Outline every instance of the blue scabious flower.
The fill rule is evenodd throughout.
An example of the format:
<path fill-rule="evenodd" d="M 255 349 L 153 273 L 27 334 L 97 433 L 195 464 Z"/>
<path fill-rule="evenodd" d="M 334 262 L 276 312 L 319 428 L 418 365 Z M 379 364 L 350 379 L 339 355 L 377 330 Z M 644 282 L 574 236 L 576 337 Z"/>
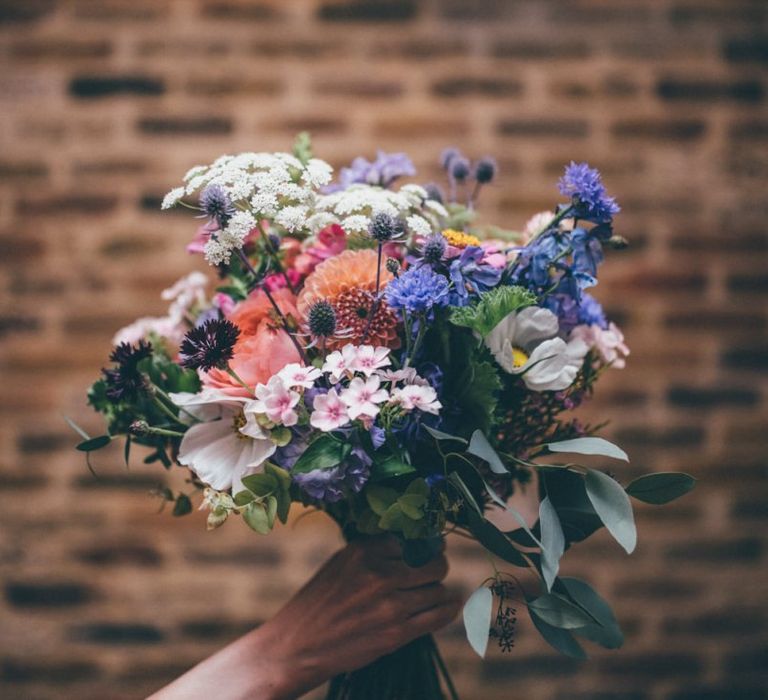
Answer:
<path fill-rule="evenodd" d="M 360 446 L 355 445 L 346 460 L 338 466 L 328 469 L 316 469 L 306 473 L 292 475 L 293 479 L 306 494 L 315 499 L 331 503 L 340 501 L 347 490 L 358 493 L 369 479 L 372 460 Z"/>
<path fill-rule="evenodd" d="M 611 221 L 612 217 L 619 212 L 620 208 L 613 197 L 608 196 L 598 170 L 589 167 L 588 163 L 576 163 L 572 161 L 565 169 L 565 173 L 557 185 L 562 195 L 570 197 L 576 208 L 577 217 L 597 223 L 603 223 Z"/>
<path fill-rule="evenodd" d="M 331 186 L 327 191 L 337 191 L 345 189 L 354 184 L 366 184 L 380 186 L 386 188 L 399 178 L 406 176 L 414 176 L 416 172 L 414 165 L 408 156 L 404 153 L 389 153 L 379 150 L 375 161 L 371 162 L 362 157 L 355 158 L 350 166 L 341 169 L 339 184 Z"/>
<path fill-rule="evenodd" d="M 389 282 L 385 289 L 384 293 L 387 303 L 391 308 L 415 314 L 428 313 L 434 306 L 445 306 L 449 300 L 449 282 L 444 276 L 434 272 L 431 267 L 424 265 L 411 267 L 395 279 Z"/>
<path fill-rule="evenodd" d="M 496 286 L 500 282 L 502 270 L 481 262 L 484 256 L 484 250 L 478 246 L 467 246 L 462 252 L 460 256 L 451 263 L 449 270 L 449 275 L 453 284 L 450 297 L 450 303 L 454 306 L 467 306 L 471 300 L 471 296 L 487 291 Z"/>

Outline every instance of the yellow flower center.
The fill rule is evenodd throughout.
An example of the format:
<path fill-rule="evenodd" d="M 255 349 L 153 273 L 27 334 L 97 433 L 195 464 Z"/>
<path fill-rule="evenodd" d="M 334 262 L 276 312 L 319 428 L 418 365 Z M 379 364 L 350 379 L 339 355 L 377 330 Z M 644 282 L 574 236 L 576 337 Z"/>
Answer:
<path fill-rule="evenodd" d="M 512 347 L 512 360 L 514 368 L 519 368 L 525 365 L 529 358 L 529 356 L 521 349 L 517 347 Z"/>
<path fill-rule="evenodd" d="M 243 411 L 239 411 L 233 418 L 233 430 L 238 439 L 246 440 L 250 438 L 239 431 L 240 429 L 246 425 L 247 421 L 244 415 Z"/>
<path fill-rule="evenodd" d="M 479 246 L 481 242 L 476 236 L 452 229 L 446 229 L 442 231 L 443 238 L 445 238 L 449 245 L 459 248 L 465 248 L 469 246 Z"/>

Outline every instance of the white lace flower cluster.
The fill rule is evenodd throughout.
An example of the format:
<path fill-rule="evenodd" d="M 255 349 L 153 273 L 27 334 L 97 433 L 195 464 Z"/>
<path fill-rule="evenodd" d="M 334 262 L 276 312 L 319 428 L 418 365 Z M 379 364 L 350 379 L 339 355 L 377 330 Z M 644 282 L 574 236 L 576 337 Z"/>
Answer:
<path fill-rule="evenodd" d="M 408 184 L 395 191 L 365 184 L 355 184 L 343 190 L 329 194 L 318 196 L 315 203 L 315 213 L 308 221 L 309 228 L 315 232 L 332 223 L 338 223 L 348 234 L 367 232 L 372 214 L 382 212 L 404 219 L 410 232 L 415 235 L 424 236 L 441 229 L 441 223 L 448 215 L 443 205 L 436 201 L 427 198 L 427 192 L 420 185 Z"/>
<path fill-rule="evenodd" d="M 224 190 L 237 210 L 224 229 L 213 232 L 205 246 L 205 257 L 211 265 L 228 263 L 233 251 L 240 249 L 249 233 L 264 219 L 270 220 L 288 232 L 294 233 L 306 230 L 319 189 L 331 181 L 333 168 L 321 159 L 311 159 L 305 164 L 293 155 L 286 153 L 248 153 L 221 156 L 209 166 L 194 166 L 184 177 L 185 186 L 176 188 L 167 194 L 161 206 L 165 210 L 178 203 L 183 196 L 192 194 L 210 185 L 218 185 Z"/>

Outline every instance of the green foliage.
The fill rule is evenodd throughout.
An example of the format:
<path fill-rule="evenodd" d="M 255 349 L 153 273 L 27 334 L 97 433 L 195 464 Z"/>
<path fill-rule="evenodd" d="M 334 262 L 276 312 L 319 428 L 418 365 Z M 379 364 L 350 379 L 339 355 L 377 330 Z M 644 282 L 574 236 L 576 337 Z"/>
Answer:
<path fill-rule="evenodd" d="M 632 553 L 636 545 L 637 539 L 637 533 L 631 504 L 627 495 L 621 485 L 608 475 L 594 470 L 589 470 L 585 477 L 585 484 L 588 497 L 596 512 L 611 534 L 628 553 Z"/>
<path fill-rule="evenodd" d="M 467 450 L 470 454 L 474 455 L 487 462 L 492 472 L 501 475 L 508 475 L 509 472 L 499 456 L 483 432 L 479 430 L 475 430 L 472 435 Z"/>
<path fill-rule="evenodd" d="M 286 524 L 291 502 L 290 488 L 291 484 L 291 476 L 287 471 L 267 461 L 264 467 L 264 472 L 254 474 L 243 477 L 242 482 L 246 489 L 235 494 L 234 503 L 237 507 L 242 508 L 242 514 L 245 521 L 250 527 L 261 534 L 267 534 L 273 527 L 276 519 Z"/>
<path fill-rule="evenodd" d="M 465 603 L 463 610 L 463 620 L 467 639 L 471 647 L 483 659 L 487 649 L 489 637 L 493 602 L 493 594 L 489 588 L 482 586 L 474 591 Z"/>
<path fill-rule="evenodd" d="M 311 138 L 310 134 L 306 131 L 302 131 L 297 136 L 294 142 L 293 149 L 293 155 L 305 165 L 306 165 L 313 156 Z"/>
<path fill-rule="evenodd" d="M 175 500 L 172 515 L 177 517 L 189 514 L 192 510 L 192 503 L 188 496 L 184 494 L 179 494 Z"/>
<path fill-rule="evenodd" d="M 572 658 L 583 659 L 588 657 L 581 646 L 570 631 L 553 626 L 543 620 L 537 612 L 532 608 L 528 606 L 528 611 L 532 622 L 545 641 L 556 650 L 563 654 Z"/>
<path fill-rule="evenodd" d="M 492 523 L 477 513 L 470 507 L 466 512 L 469 530 L 482 545 L 492 554 L 515 566 L 528 568 L 529 564 L 507 536 Z"/>
<path fill-rule="evenodd" d="M 445 207 L 448 212 L 448 218 L 443 222 L 444 228 L 462 231 L 466 229 L 474 220 L 476 215 L 475 211 L 462 204 L 453 202 L 445 205 Z"/>
<path fill-rule="evenodd" d="M 103 448 L 111 443 L 112 439 L 111 435 L 103 435 L 92 438 L 90 438 L 81 442 L 76 445 L 76 449 L 80 451 L 87 452 L 95 451 Z"/>
<path fill-rule="evenodd" d="M 581 437 L 547 444 L 546 446 L 550 451 L 555 452 L 575 453 L 579 454 L 604 456 L 625 461 L 629 461 L 627 454 L 622 449 L 605 439 L 598 437 Z"/>
<path fill-rule="evenodd" d="M 340 441 L 329 434 L 325 433 L 318 436 L 308 447 L 294 465 L 292 472 L 297 474 L 306 473 L 316 469 L 326 469 L 334 467 L 341 463 L 349 454 L 352 448 L 350 443 Z"/>
<path fill-rule="evenodd" d="M 483 294 L 478 302 L 469 306 L 452 308 L 449 321 L 455 325 L 469 328 L 481 338 L 486 336 L 501 321 L 511 313 L 536 303 L 536 296 L 522 287 L 516 286 L 499 286 Z"/>
<path fill-rule="evenodd" d="M 595 621 L 591 615 L 564 596 L 558 593 L 547 593 L 529 602 L 528 606 L 543 620 L 554 627 L 565 629 L 574 629 L 593 624 Z"/>
<path fill-rule="evenodd" d="M 394 455 L 380 455 L 377 451 L 374 458 L 374 464 L 372 469 L 370 478 L 372 482 L 376 482 L 393 477 L 415 472 L 416 470 L 412 465 Z"/>
<path fill-rule="evenodd" d="M 365 491 L 365 495 L 368 506 L 377 520 L 370 516 L 363 519 L 362 525 L 368 532 L 373 524 L 380 530 L 398 533 L 407 539 L 413 539 L 425 537 L 431 534 L 429 525 L 425 517 L 429 496 L 429 487 L 423 479 L 415 478 L 402 494 L 393 488 L 374 484 L 369 486 Z M 360 530 L 360 518 L 357 524 Z"/>
<path fill-rule="evenodd" d="M 542 572 L 548 592 L 551 590 L 558 573 L 560 560 L 565 550 L 565 537 L 556 511 L 549 498 L 545 497 L 540 503 L 539 514 L 539 522 L 541 534 L 541 558 Z"/>
<path fill-rule="evenodd" d="M 695 478 L 687 474 L 678 472 L 660 472 L 642 476 L 634 480 L 627 486 L 626 491 L 629 495 L 643 502 L 655 505 L 662 505 L 672 501 L 687 493 L 694 488 L 696 482 Z"/>
<path fill-rule="evenodd" d="M 478 359 L 476 354 L 467 356 L 467 364 L 465 370 L 460 377 L 456 399 L 465 416 L 474 418 L 474 425 L 467 425 L 487 433 L 491 428 L 497 400 L 497 393 L 501 388 L 501 383 L 495 365 L 488 361 Z"/>

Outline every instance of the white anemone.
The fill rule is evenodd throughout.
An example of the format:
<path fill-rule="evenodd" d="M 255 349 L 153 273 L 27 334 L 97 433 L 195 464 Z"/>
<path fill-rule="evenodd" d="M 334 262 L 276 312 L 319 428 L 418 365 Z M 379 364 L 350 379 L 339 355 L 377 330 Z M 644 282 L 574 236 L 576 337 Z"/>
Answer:
<path fill-rule="evenodd" d="M 559 328 L 557 316 L 547 309 L 532 306 L 509 314 L 491 330 L 484 340 L 499 365 L 507 372 L 520 375 L 528 388 L 533 391 L 564 390 L 572 384 L 589 349 L 584 342 L 578 339 L 567 342 L 557 336 Z"/>
<path fill-rule="evenodd" d="M 277 449 L 268 432 L 253 420 L 246 417 L 246 410 L 251 401 L 244 397 L 231 396 L 217 389 L 206 388 L 197 394 L 187 393 L 170 394 L 172 399 L 182 410 L 181 417 L 187 412 L 201 421 L 190 426 L 181 441 L 178 459 L 179 463 L 188 467 L 204 482 L 218 491 L 231 489 L 233 494 L 243 489 L 241 478 L 256 471 Z"/>

